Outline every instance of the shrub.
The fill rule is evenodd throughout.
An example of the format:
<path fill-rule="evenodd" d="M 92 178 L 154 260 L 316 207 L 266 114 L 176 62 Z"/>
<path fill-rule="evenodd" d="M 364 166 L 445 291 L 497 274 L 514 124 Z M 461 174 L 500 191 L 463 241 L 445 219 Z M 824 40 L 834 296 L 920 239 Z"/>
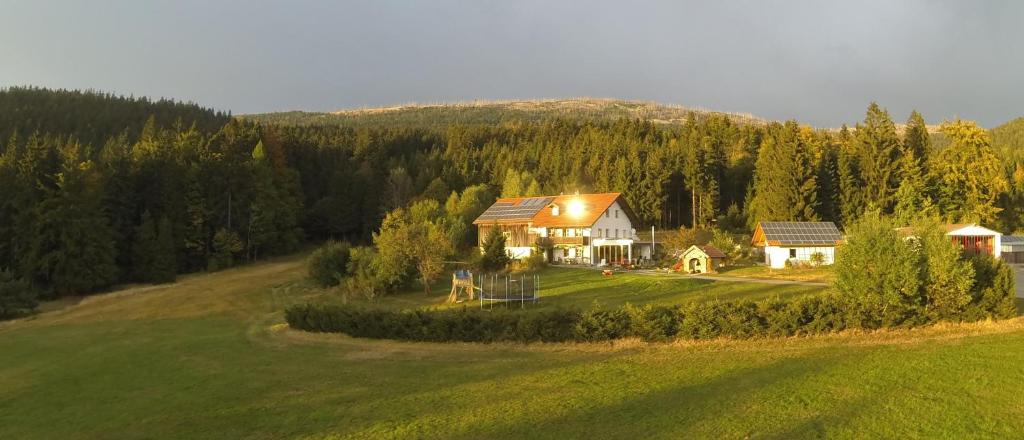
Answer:
<path fill-rule="evenodd" d="M 1016 302 L 1016 277 L 1014 273 L 1014 269 L 1004 262 L 987 255 L 976 255 L 969 260 L 974 270 L 974 283 L 971 289 L 971 298 L 963 313 L 963 320 L 977 320 L 989 318 L 1006 319 L 1015 317 L 1018 312 Z"/>
<path fill-rule="evenodd" d="M 581 341 L 597 341 L 620 338 L 625 336 L 630 335 L 630 315 L 626 309 L 622 308 L 611 310 L 604 310 L 599 307 L 595 307 L 581 315 L 575 326 L 575 339 Z"/>
<path fill-rule="evenodd" d="M 321 287 L 329 287 L 339 285 L 348 271 L 347 267 L 350 257 L 350 246 L 346 243 L 329 241 L 311 254 L 307 262 L 308 272 L 309 278 Z"/>
<path fill-rule="evenodd" d="M 630 334 L 646 341 L 662 341 L 671 339 L 678 333 L 679 317 L 678 308 L 660 306 L 656 307 L 649 305 L 639 307 L 628 304 L 624 308 L 629 317 Z"/>
<path fill-rule="evenodd" d="M 921 257 L 909 241 L 900 236 L 892 223 L 875 212 L 869 212 L 858 222 L 848 228 L 847 243 L 837 249 L 834 285 L 839 292 L 852 298 L 861 306 L 857 319 L 865 328 L 877 328 L 881 326 L 896 324 L 909 315 L 918 314 L 923 304 L 921 269 Z"/>
<path fill-rule="evenodd" d="M 20 278 L 16 278 L 10 270 L 2 270 L 0 273 L 0 319 L 13 318 L 33 312 L 38 305 L 37 293 L 28 282 Z"/>
<path fill-rule="evenodd" d="M 535 248 L 531 255 L 523 260 L 521 266 L 522 269 L 528 272 L 536 272 L 544 268 L 547 264 L 542 250 Z"/>
<path fill-rule="evenodd" d="M 543 341 L 548 342 L 562 342 L 574 339 L 574 328 L 579 319 L 579 313 L 565 308 L 533 313 L 515 310 L 480 311 L 465 308 L 439 311 L 398 311 L 367 307 L 305 304 L 292 306 L 285 310 L 285 319 L 291 327 L 312 332 L 341 332 L 356 337 L 381 338 L 405 340 L 442 342 L 447 341 L 482 342 L 512 341 L 525 342 Z"/>
<path fill-rule="evenodd" d="M 825 264 L 825 257 L 824 253 L 820 252 L 813 252 L 810 257 L 810 263 L 812 267 L 819 267 Z"/>

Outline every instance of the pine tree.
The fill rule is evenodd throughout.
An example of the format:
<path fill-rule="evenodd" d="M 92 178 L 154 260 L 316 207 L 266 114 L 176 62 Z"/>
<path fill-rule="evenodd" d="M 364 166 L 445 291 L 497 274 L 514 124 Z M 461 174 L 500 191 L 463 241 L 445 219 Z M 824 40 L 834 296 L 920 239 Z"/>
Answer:
<path fill-rule="evenodd" d="M 838 147 L 837 168 L 839 183 L 839 203 L 840 225 L 848 225 L 859 219 L 866 209 L 866 203 L 864 199 L 862 178 L 860 174 L 857 156 L 852 138 L 845 124 L 838 135 Z"/>
<path fill-rule="evenodd" d="M 480 262 L 481 269 L 487 271 L 498 271 L 502 270 L 506 267 L 510 260 L 505 248 L 506 239 L 495 225 L 486 236 L 482 244 L 482 254 Z"/>
<path fill-rule="evenodd" d="M 57 296 L 88 293 L 110 285 L 117 280 L 118 272 L 115 259 L 116 251 L 112 231 L 102 211 L 100 177 L 92 163 L 87 161 L 82 162 L 77 145 L 71 144 L 65 149 L 64 165 L 57 179 L 57 188 L 47 192 L 42 202 L 33 209 L 34 221 L 30 235 L 30 245 L 24 263 L 24 273 L 30 274 L 35 282 Z"/>
<path fill-rule="evenodd" d="M 175 249 L 170 220 L 163 216 L 159 221 L 155 221 L 147 210 L 142 215 L 140 224 L 136 228 L 135 236 L 133 242 L 133 277 L 136 281 L 160 283 L 173 281 L 176 277 L 177 267 L 175 255 Z"/>
<path fill-rule="evenodd" d="M 866 202 L 878 207 L 886 214 L 892 211 L 895 193 L 899 183 L 901 146 L 894 124 L 886 110 L 879 107 L 875 102 L 869 105 L 863 125 L 859 123 L 854 137 L 859 167 Z"/>
<path fill-rule="evenodd" d="M 209 270 L 218 270 L 227 268 L 234 265 L 235 257 L 244 251 L 244 245 L 238 234 L 231 230 L 223 228 L 217 231 L 214 235 L 212 243 L 213 252 L 209 262 Z"/>
<path fill-rule="evenodd" d="M 760 221 L 818 221 L 816 210 L 818 205 L 816 171 L 813 165 L 807 146 L 800 136 L 800 129 L 795 121 L 789 121 L 784 125 L 774 124 L 760 149 L 752 186 L 752 193 L 748 208 L 748 221 L 751 226 Z"/>
<path fill-rule="evenodd" d="M 839 179 L 838 162 L 838 154 L 836 146 L 830 144 L 823 147 L 821 153 L 818 163 L 817 170 L 818 198 L 820 202 L 818 208 L 819 217 L 825 220 L 837 222 L 841 219 L 840 206 L 840 200 L 841 192 Z"/>

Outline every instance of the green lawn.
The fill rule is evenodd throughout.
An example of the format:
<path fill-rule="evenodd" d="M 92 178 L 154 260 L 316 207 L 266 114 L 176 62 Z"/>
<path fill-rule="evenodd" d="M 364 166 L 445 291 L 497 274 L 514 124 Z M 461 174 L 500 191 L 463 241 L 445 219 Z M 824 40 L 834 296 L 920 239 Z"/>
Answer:
<path fill-rule="evenodd" d="M 290 331 L 281 327 L 283 306 L 321 295 L 301 281 L 304 270 L 298 257 L 208 275 L 190 276 L 173 285 L 135 289 L 86 299 L 80 304 L 28 320 L 0 324 L 0 438 L 505 438 L 821 438 L 1013 438 L 1023 432 L 1024 320 L 879 333 L 768 340 L 662 344 L 637 343 L 504 345 L 401 343 Z M 651 279 L 652 302 L 672 298 L 674 288 Z M 615 276 L 605 287 L 612 292 L 648 282 Z M 565 284 L 582 274 L 548 272 L 554 290 L 563 276 Z M 633 300 L 629 293 L 614 301 Z"/>
<path fill-rule="evenodd" d="M 768 298 L 784 298 L 821 292 L 824 288 L 815 286 L 759 284 L 724 282 L 690 278 L 676 274 L 658 274 L 627 272 L 618 272 L 609 277 L 602 276 L 599 270 L 580 268 L 549 267 L 540 272 L 540 300 L 537 304 L 527 306 L 532 309 L 541 309 L 551 307 L 573 307 L 581 309 L 590 308 L 596 303 L 604 307 L 620 306 L 626 303 L 639 304 L 677 304 L 686 302 L 727 301 L 744 299 L 757 300 Z M 377 304 L 397 308 L 420 308 L 451 307 L 444 304 L 450 290 L 450 278 L 434 285 L 429 296 L 424 294 L 422 290 L 414 290 L 378 299 Z M 479 303 L 459 303 L 455 308 Z"/>
<path fill-rule="evenodd" d="M 793 268 L 773 269 L 767 266 L 760 265 L 758 266 L 743 266 L 729 267 L 720 271 L 719 275 L 725 276 L 761 279 L 802 281 L 831 283 L 834 278 L 834 273 L 831 266 L 823 266 L 816 268 Z"/>

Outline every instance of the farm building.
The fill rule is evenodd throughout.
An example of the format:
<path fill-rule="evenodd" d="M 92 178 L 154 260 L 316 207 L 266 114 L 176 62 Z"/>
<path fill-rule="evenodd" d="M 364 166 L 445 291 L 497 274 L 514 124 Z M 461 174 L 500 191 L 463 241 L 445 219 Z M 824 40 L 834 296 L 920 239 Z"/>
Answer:
<path fill-rule="evenodd" d="M 773 268 L 785 268 L 788 261 L 791 264 L 814 264 L 815 254 L 821 254 L 821 264 L 829 265 L 834 263 L 835 255 L 835 247 L 844 239 L 835 224 L 831 222 L 759 222 L 756 227 L 752 239 L 752 245 L 761 249 L 765 259 L 765 264 Z"/>
<path fill-rule="evenodd" d="M 1024 264 L 1024 236 L 1003 236 L 1001 239 L 1001 258 L 1008 263 L 1019 264 Z"/>
<path fill-rule="evenodd" d="M 710 245 L 701 246 L 693 245 L 680 255 L 681 270 L 690 273 L 711 273 L 716 272 L 718 268 L 723 267 L 726 256 L 722 251 Z"/>
<path fill-rule="evenodd" d="M 947 236 L 951 238 L 955 243 L 959 244 L 964 251 L 968 253 L 993 255 L 996 258 L 1000 258 L 1002 251 L 1002 234 L 998 232 L 973 224 L 951 224 L 943 226 Z M 898 231 L 908 236 L 913 234 L 913 229 L 908 227 L 898 229 Z"/>
<path fill-rule="evenodd" d="M 571 264 L 627 264 L 641 258 L 650 258 L 651 247 L 649 243 L 637 243 L 636 230 L 639 226 L 639 221 L 620 193 L 603 193 L 599 194 L 580 194 L 538 197 L 500 198 L 473 222 L 478 228 L 479 243 L 482 249 L 483 241 L 493 229 L 497 228 L 506 237 L 506 249 L 512 258 L 526 258 L 535 251 L 535 246 L 539 241 L 549 243 L 552 251 L 545 257 L 550 261 Z"/>

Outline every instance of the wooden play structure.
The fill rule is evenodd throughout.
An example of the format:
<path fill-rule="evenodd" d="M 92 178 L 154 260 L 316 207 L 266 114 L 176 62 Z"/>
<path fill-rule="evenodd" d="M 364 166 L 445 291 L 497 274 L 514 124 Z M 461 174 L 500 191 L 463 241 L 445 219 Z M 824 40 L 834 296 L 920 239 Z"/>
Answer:
<path fill-rule="evenodd" d="M 456 303 L 461 301 L 459 296 L 463 296 L 472 301 L 475 297 L 475 288 L 473 274 L 467 270 L 459 270 L 453 273 L 452 282 L 452 288 L 447 301 L 449 303 Z"/>

